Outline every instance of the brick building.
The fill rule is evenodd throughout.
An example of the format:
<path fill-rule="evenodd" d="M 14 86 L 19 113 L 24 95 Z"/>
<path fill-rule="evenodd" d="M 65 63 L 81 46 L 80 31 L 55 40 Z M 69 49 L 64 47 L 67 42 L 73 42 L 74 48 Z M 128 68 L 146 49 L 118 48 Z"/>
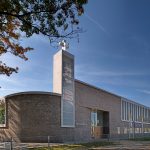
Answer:
<path fill-rule="evenodd" d="M 6 107 L 5 124 L 0 127 L 0 135 L 1 139 L 6 139 L 11 137 L 18 141 L 35 142 L 46 142 L 48 136 L 51 141 L 59 142 L 72 141 L 86 141 L 97 140 L 108 137 L 113 138 L 132 138 L 141 135 L 149 135 L 150 131 L 150 108 L 127 99 L 94 86 L 88 84 L 78 80 L 75 80 L 74 75 L 74 56 L 68 52 L 63 50 L 59 50 L 54 56 L 53 79 L 53 92 L 31 92 L 33 91 L 16 93 L 9 95 L 5 96 Z"/>

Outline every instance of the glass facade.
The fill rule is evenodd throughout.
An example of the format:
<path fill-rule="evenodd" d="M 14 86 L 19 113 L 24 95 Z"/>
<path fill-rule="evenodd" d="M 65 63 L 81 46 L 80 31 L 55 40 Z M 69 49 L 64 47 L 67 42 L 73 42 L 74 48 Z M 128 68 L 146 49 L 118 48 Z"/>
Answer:
<path fill-rule="evenodd" d="M 139 122 L 150 123 L 150 108 L 146 107 L 142 105 L 136 104 L 138 103 L 131 102 L 125 99 L 122 99 L 121 104 L 121 119 L 124 121 L 130 121 Z"/>
<path fill-rule="evenodd" d="M 71 57 L 65 54 L 63 54 L 62 69 L 62 91 L 61 108 L 61 126 L 64 127 L 75 127 L 75 107 L 74 90 L 74 61 L 73 57 Z"/>

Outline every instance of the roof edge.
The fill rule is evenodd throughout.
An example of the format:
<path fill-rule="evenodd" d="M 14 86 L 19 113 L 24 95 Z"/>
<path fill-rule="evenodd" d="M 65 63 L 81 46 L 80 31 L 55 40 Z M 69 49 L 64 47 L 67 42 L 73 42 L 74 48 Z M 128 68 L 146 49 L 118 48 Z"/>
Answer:
<path fill-rule="evenodd" d="M 91 87 L 95 89 L 100 90 L 109 94 L 113 95 L 117 97 L 121 98 L 123 97 L 118 95 L 103 89 L 90 84 L 79 80 L 77 79 L 75 79 L 75 81 L 85 85 Z"/>
<path fill-rule="evenodd" d="M 57 96 L 61 96 L 61 94 L 57 93 L 50 92 L 42 91 L 24 91 L 26 92 L 21 92 L 10 94 L 5 96 L 4 98 L 9 98 L 9 97 L 21 95 L 26 94 L 26 95 L 31 94 L 39 94 L 48 95 Z"/>
<path fill-rule="evenodd" d="M 124 100 L 129 102 L 132 103 L 143 106 L 144 107 L 149 108 L 150 110 L 150 107 L 147 106 L 133 100 L 127 98 L 113 93 L 108 91 L 95 86 L 85 82 L 81 81 L 77 79 L 75 79 L 75 81 L 85 85 L 88 86 L 89 86 L 98 90 L 100 90 L 107 93 L 115 96 L 120 98 L 121 101 Z"/>

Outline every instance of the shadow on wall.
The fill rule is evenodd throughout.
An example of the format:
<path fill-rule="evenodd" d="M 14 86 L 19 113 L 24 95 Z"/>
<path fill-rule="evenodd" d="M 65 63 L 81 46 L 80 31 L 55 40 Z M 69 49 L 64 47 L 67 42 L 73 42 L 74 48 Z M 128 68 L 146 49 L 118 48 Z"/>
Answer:
<path fill-rule="evenodd" d="M 13 99 L 9 99 L 7 100 L 6 101 L 6 125 L 5 127 L 1 127 L 0 130 L 0 140 L 3 141 L 10 141 L 13 136 L 13 140 L 18 141 L 19 141 L 19 140 L 18 136 L 20 135 L 21 121 L 20 112 L 19 103 Z M 8 102 L 9 100 L 9 104 Z"/>

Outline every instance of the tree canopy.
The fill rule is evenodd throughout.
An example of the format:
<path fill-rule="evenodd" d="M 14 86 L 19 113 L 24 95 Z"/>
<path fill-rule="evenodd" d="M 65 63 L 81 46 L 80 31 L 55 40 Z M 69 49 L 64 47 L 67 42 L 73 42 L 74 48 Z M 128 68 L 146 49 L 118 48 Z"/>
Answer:
<path fill-rule="evenodd" d="M 78 17 L 84 13 L 83 5 L 87 3 L 87 0 L 1 0 L 0 3 L 0 56 L 1 56 L 7 53 L 10 53 L 23 59 L 26 60 L 28 59 L 25 54 L 33 48 L 29 47 L 24 47 L 19 43 L 23 33 L 26 37 L 30 37 L 34 34 L 42 34 L 49 37 L 50 43 L 61 38 L 72 38 L 74 34 L 76 34 L 81 31 L 78 25 L 79 22 Z M 0 74 L 3 74 L 9 76 L 14 72 L 18 72 L 18 68 L 13 68 L 8 66 L 4 62 L 0 61 Z"/>

